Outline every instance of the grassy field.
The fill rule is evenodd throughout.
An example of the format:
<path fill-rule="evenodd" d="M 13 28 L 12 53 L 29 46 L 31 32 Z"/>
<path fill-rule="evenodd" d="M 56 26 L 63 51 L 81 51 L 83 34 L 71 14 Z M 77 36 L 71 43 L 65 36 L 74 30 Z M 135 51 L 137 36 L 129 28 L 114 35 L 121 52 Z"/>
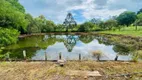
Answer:
<path fill-rule="evenodd" d="M 0 80 L 12 80 L 10 79 L 17 80 L 137 80 L 135 79 L 140 80 L 142 79 L 142 73 L 140 74 L 130 74 L 133 73 L 138 73 L 142 72 L 142 62 L 136 62 L 138 63 L 130 62 L 110 62 L 112 61 L 104 62 L 86 61 L 81 61 L 83 62 L 77 61 L 71 61 L 67 62 L 66 63 L 64 67 L 60 67 L 59 65 L 54 62 L 1 62 L 0 65 Z M 66 73 L 70 70 L 74 70 L 89 71 L 99 71 L 102 76 L 100 77 L 86 77 L 82 75 L 83 76 L 70 76 Z M 122 75 L 125 74 L 129 74 L 131 75 L 124 76 L 120 76 L 118 75 Z M 118 76 L 119 76 L 119 77 L 115 77 Z"/>
<path fill-rule="evenodd" d="M 120 30 L 121 31 L 117 30 L 113 31 L 114 30 L 108 31 L 103 31 L 99 33 L 101 33 L 114 34 L 120 34 L 130 36 L 138 37 L 142 37 L 142 26 L 138 26 L 138 30 L 135 30 L 135 27 L 133 26 L 129 27 L 125 27 Z"/>

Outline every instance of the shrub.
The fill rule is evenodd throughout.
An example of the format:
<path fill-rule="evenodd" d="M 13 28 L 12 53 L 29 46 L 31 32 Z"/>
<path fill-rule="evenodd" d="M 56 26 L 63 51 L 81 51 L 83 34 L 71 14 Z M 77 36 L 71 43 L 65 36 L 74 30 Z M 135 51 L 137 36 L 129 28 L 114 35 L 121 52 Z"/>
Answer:
<path fill-rule="evenodd" d="M 17 30 L 13 29 L 1 28 L 0 29 L 0 46 L 3 46 L 15 43 L 17 42 L 19 34 L 20 34 Z"/>
<path fill-rule="evenodd" d="M 132 55 L 132 61 L 134 62 L 138 62 L 139 59 L 142 59 L 142 50 L 137 50 L 139 51 L 135 51 Z"/>
<path fill-rule="evenodd" d="M 101 56 L 102 54 L 102 52 L 98 50 L 92 52 L 93 56 Z"/>

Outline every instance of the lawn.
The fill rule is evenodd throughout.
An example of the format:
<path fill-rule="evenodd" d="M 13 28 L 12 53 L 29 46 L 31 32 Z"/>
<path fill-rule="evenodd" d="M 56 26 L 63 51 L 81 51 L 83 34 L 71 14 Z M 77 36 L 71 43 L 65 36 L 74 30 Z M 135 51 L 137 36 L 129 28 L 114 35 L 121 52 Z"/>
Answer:
<path fill-rule="evenodd" d="M 99 32 L 101 33 L 114 34 L 120 34 L 130 36 L 138 37 L 142 37 L 142 26 L 138 26 L 138 30 L 135 30 L 135 27 L 133 26 L 129 27 L 125 27 L 120 30 L 121 31 L 117 30 L 113 31 L 115 30 L 105 31 Z"/>

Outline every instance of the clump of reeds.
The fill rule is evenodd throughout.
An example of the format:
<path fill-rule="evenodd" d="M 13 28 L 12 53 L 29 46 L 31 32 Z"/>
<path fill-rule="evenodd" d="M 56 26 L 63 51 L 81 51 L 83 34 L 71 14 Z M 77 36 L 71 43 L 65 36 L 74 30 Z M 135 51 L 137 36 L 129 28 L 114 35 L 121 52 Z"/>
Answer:
<path fill-rule="evenodd" d="M 101 56 L 102 54 L 103 53 L 99 50 L 94 51 L 92 52 L 93 56 Z"/>
<path fill-rule="evenodd" d="M 96 56 L 98 61 L 99 59 L 100 61 L 100 57 L 102 56 L 102 51 L 98 50 L 92 52 L 93 56 Z"/>
<path fill-rule="evenodd" d="M 133 52 L 132 57 L 132 61 L 134 62 L 138 62 L 139 59 L 142 59 L 142 51 L 140 50 Z"/>

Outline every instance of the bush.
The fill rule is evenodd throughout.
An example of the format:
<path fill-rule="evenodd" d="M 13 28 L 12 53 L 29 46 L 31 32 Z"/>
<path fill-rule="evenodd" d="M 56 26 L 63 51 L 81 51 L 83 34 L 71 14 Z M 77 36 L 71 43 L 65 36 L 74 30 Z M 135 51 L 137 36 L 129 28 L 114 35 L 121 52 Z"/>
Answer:
<path fill-rule="evenodd" d="M 19 34 L 20 34 L 17 30 L 13 29 L 1 28 L 0 29 L 0 46 L 3 46 L 15 43 L 17 42 Z"/>
<path fill-rule="evenodd" d="M 79 26 L 81 27 L 79 27 L 78 31 L 83 32 L 88 32 L 92 30 L 94 26 L 94 24 L 90 22 L 86 22 L 83 24 Z"/>
<path fill-rule="evenodd" d="M 95 56 L 101 56 L 102 54 L 102 52 L 98 50 L 94 51 L 91 53 Z"/>

